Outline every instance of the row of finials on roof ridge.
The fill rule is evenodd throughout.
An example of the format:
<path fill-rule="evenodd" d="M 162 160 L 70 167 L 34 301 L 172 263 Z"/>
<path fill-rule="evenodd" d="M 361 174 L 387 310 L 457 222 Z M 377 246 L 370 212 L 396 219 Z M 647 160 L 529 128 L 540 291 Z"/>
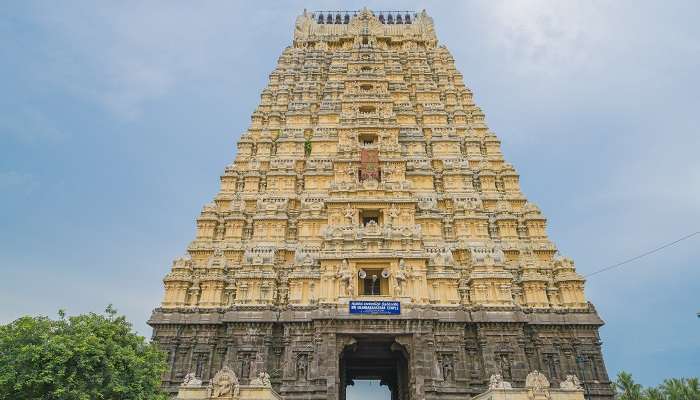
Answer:
<path fill-rule="evenodd" d="M 310 15 L 319 24 L 348 24 L 352 15 L 353 16 L 357 15 L 360 11 L 315 11 Z M 384 24 L 411 24 L 413 19 L 417 18 L 417 13 L 413 11 L 380 11 L 378 17 L 379 21 Z"/>

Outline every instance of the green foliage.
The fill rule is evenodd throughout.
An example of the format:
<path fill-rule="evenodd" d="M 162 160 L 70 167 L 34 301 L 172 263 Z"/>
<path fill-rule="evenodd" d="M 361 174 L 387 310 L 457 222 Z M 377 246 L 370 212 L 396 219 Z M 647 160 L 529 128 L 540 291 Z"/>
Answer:
<path fill-rule="evenodd" d="M 657 387 L 644 388 L 639 384 L 635 383 L 631 375 L 623 371 L 618 374 L 617 379 L 614 384 L 616 391 L 616 398 L 619 400 L 700 400 L 700 383 L 698 378 L 673 378 L 664 380 L 662 384 Z"/>
<path fill-rule="evenodd" d="M 310 156 L 312 148 L 312 144 L 310 140 L 308 138 L 304 143 L 304 148 L 305 154 L 307 157 Z"/>
<path fill-rule="evenodd" d="M 665 400 L 666 397 L 665 397 L 663 392 L 658 388 L 646 388 L 645 390 L 644 388 L 642 395 L 644 399 L 653 400 Z"/>
<path fill-rule="evenodd" d="M 617 391 L 619 400 L 642 400 L 642 386 L 634 381 L 632 377 L 629 373 L 623 371 L 618 374 L 617 380 L 615 384 Z"/>
<path fill-rule="evenodd" d="M 0 400 L 93 400 L 97 399 L 112 400 L 158 400 L 167 398 L 159 389 L 161 375 L 166 369 L 165 356 L 142 337 L 134 333 L 130 323 L 110 305 L 103 314 L 90 313 L 66 318 L 65 312 L 60 309 L 58 321 L 44 317 L 22 317 L 7 325 L 0 325 Z"/>

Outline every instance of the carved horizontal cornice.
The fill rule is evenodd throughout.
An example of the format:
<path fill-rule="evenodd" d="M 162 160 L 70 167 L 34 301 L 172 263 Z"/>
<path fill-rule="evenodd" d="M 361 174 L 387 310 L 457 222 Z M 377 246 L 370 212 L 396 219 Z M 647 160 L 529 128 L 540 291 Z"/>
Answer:
<path fill-rule="evenodd" d="M 238 305 L 232 307 L 213 309 L 192 308 L 188 309 L 155 309 L 148 322 L 150 326 L 173 324 L 222 324 L 238 322 L 261 323 L 293 321 L 306 322 L 332 320 L 335 325 L 356 324 L 371 321 L 383 324 L 389 321 L 398 321 L 400 327 L 411 321 L 429 321 L 447 323 L 488 324 L 521 324 L 545 327 L 554 327 L 571 328 L 576 326 L 583 327 L 598 327 L 605 324 L 593 309 L 568 310 L 541 310 L 523 309 L 516 307 L 487 307 L 483 306 L 469 307 L 460 306 L 444 307 L 434 307 L 430 306 L 412 307 L 405 306 L 405 311 L 399 316 L 365 316 L 347 314 L 346 305 L 327 307 L 293 307 L 286 311 L 269 305 Z"/>

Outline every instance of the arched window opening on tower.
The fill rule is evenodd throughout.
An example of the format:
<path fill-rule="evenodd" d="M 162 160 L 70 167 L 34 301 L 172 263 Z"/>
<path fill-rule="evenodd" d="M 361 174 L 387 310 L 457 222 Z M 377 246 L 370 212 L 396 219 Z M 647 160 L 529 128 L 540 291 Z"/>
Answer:
<path fill-rule="evenodd" d="M 389 276 L 387 273 L 387 269 L 378 268 L 374 267 L 375 268 L 361 268 L 358 274 L 360 289 L 360 294 L 364 296 L 385 296 L 389 294 L 389 284 L 388 280 Z"/>
<path fill-rule="evenodd" d="M 366 146 L 372 146 L 377 144 L 377 135 L 373 134 L 362 134 L 358 136 L 358 139 L 361 145 Z"/>
<path fill-rule="evenodd" d="M 376 112 L 376 107 L 367 105 L 368 106 L 360 106 L 358 109 L 361 114 L 367 114 Z"/>
<path fill-rule="evenodd" d="M 382 216 L 380 210 L 362 210 L 360 213 L 360 220 L 362 221 L 362 225 L 366 227 L 367 226 L 372 223 L 377 225 L 381 225 L 382 220 Z"/>

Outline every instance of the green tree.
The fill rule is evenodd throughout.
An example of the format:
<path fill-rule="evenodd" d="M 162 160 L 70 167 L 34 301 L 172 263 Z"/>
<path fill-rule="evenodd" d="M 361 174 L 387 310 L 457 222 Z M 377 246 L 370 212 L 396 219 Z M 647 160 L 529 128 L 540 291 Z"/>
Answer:
<path fill-rule="evenodd" d="M 666 396 L 664 394 L 659 388 L 653 387 L 651 388 L 645 388 L 642 393 L 642 398 L 646 400 L 666 400 Z"/>
<path fill-rule="evenodd" d="M 670 378 L 672 379 L 667 379 L 661 384 L 659 388 L 669 400 L 685 400 L 685 387 L 684 382 L 680 379 L 674 378 Z"/>
<path fill-rule="evenodd" d="M 696 377 L 692 378 L 687 379 L 687 385 L 689 393 L 692 399 L 696 400 L 700 400 L 700 380 Z"/>
<path fill-rule="evenodd" d="M 66 318 L 64 311 L 59 311 L 59 319 L 55 320 L 45 317 L 22 317 L 7 325 L 0 325 L 0 400 L 97 400 L 142 400 L 167 399 L 160 389 L 160 378 L 166 367 L 164 355 L 142 337 L 134 333 L 130 323 L 109 305 L 103 314 L 90 313 Z"/>
<path fill-rule="evenodd" d="M 700 400 L 700 381 L 696 378 L 673 378 L 664 380 L 662 384 L 656 387 L 644 388 L 635 382 L 630 374 L 623 371 L 619 373 L 614 384 L 616 392 L 616 398 L 619 400 Z"/>
<path fill-rule="evenodd" d="M 700 386 L 698 382 L 698 378 L 692 378 L 688 379 L 684 378 L 670 378 L 672 379 L 667 379 L 659 386 L 659 390 L 663 393 L 667 400 L 700 400 Z"/>
<path fill-rule="evenodd" d="M 616 397 L 620 400 L 642 400 L 642 386 L 639 384 L 637 384 L 629 373 L 623 371 L 618 374 L 615 384 L 617 391 L 618 396 Z"/>

